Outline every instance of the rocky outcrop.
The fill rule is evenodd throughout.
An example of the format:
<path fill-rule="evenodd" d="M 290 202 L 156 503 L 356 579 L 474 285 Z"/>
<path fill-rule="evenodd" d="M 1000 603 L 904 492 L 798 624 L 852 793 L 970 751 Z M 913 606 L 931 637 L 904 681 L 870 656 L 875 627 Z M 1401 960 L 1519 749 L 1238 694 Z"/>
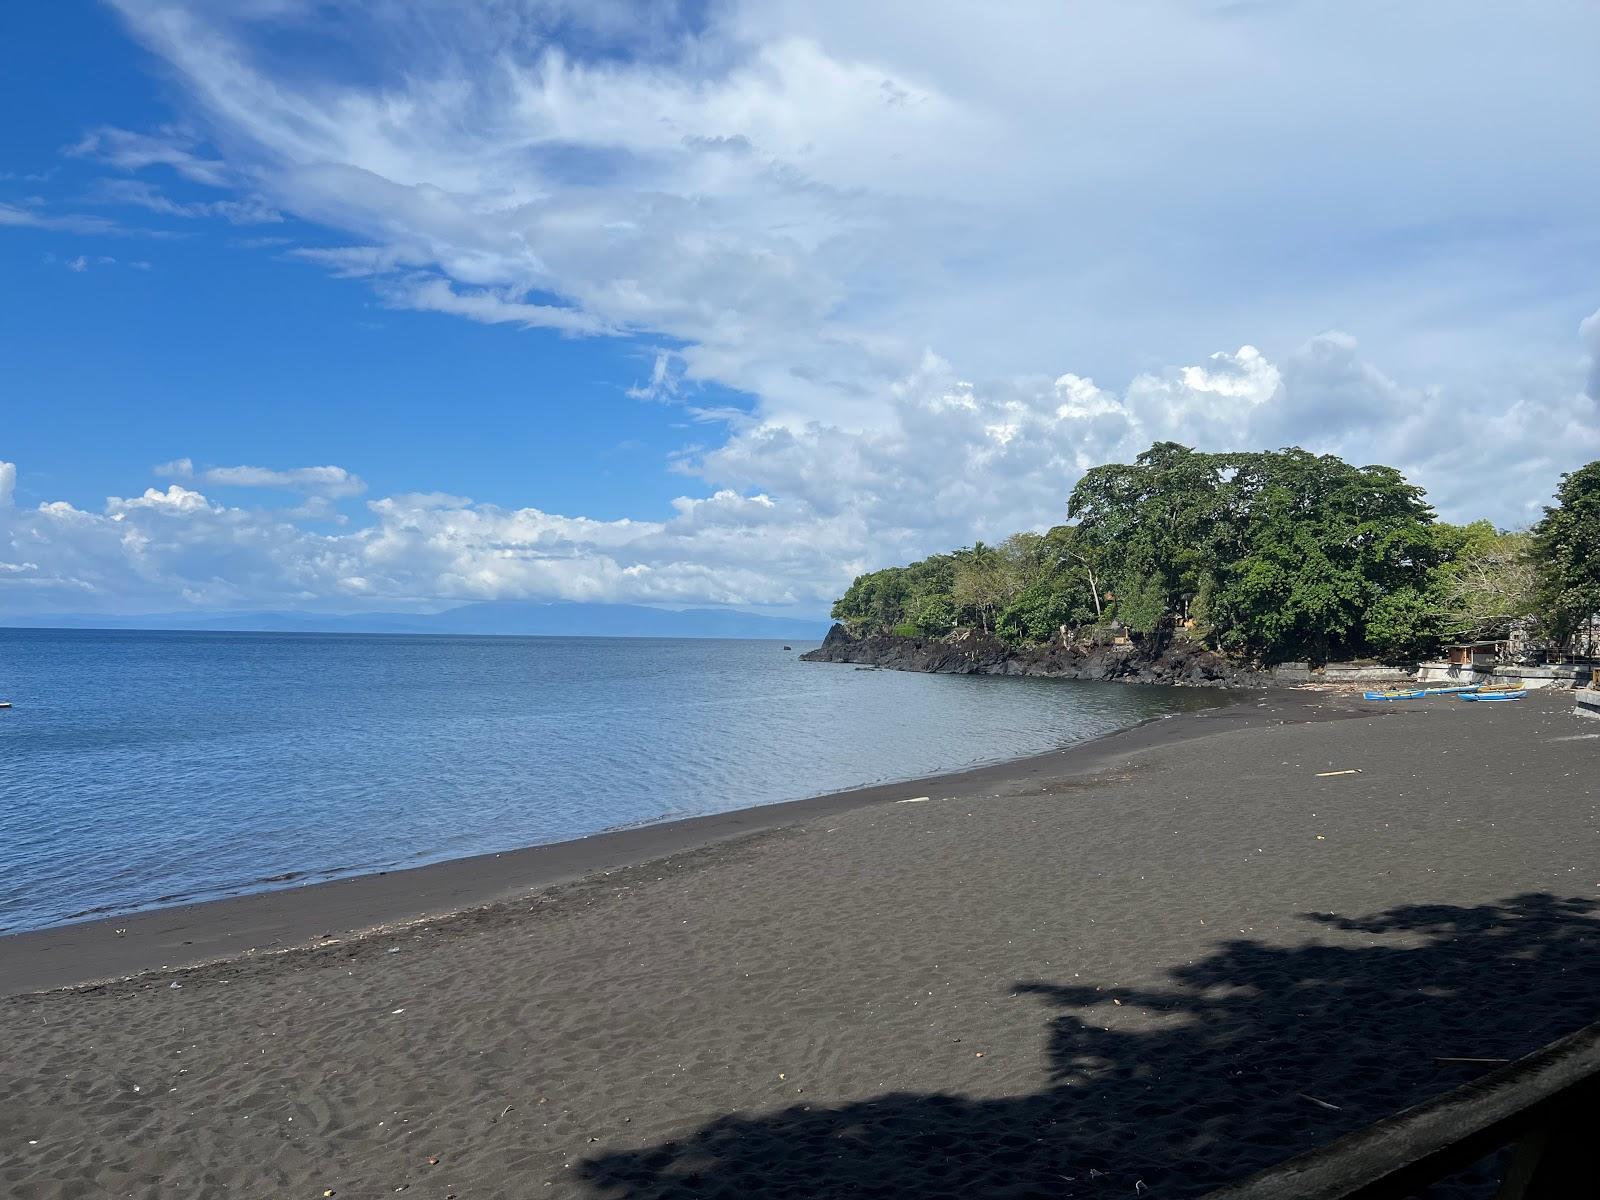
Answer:
<path fill-rule="evenodd" d="M 1240 667 L 1215 652 L 1187 640 L 1173 640 L 1153 654 L 1144 647 L 1077 644 L 1012 648 L 991 636 L 966 628 L 938 638 L 904 637 L 881 634 L 853 637 L 844 626 L 835 624 L 820 647 L 801 656 L 806 661 L 847 663 L 888 669 L 940 673 L 1010 675 L 1199 686 L 1263 686 L 1281 682 L 1272 672 Z"/>

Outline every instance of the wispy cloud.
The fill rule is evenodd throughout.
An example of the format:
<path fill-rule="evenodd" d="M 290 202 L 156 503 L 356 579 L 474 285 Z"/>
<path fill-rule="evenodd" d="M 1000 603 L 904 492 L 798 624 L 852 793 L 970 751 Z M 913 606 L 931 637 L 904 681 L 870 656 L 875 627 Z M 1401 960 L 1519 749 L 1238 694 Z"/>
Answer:
<path fill-rule="evenodd" d="M 282 223 L 283 215 L 258 197 L 230 200 L 184 202 L 176 201 L 145 180 L 105 179 L 96 182 L 88 194 L 89 201 L 97 204 L 134 206 L 157 214 L 186 219 L 216 218 L 237 225 Z"/>
<path fill-rule="evenodd" d="M 193 182 L 218 187 L 236 182 L 236 178 L 222 161 L 203 157 L 196 152 L 196 139 L 181 130 L 169 127 L 152 135 L 103 125 L 63 151 L 70 156 L 87 158 L 126 170 L 135 171 L 163 164 Z"/>
<path fill-rule="evenodd" d="M 244 487 L 288 490 L 330 499 L 346 498 L 361 494 L 367 486 L 360 477 L 339 466 L 317 466 L 283 469 L 244 465 L 238 466 L 215 466 L 197 470 L 191 458 L 184 457 L 153 467 L 153 473 L 161 477 L 191 481 L 218 487 Z"/>
<path fill-rule="evenodd" d="M 514 324 L 526 328 L 547 328 L 567 333 L 592 335 L 613 332 L 606 324 L 593 315 L 577 309 L 530 303 L 491 289 L 458 290 L 443 278 L 410 278 L 383 282 L 379 292 L 392 306 L 447 313 L 487 324 Z"/>
<path fill-rule="evenodd" d="M 101 217 L 72 214 L 66 215 L 54 215 L 0 203 L 0 227 L 6 226 L 37 229 L 88 235 L 121 235 L 131 232 L 115 222 Z"/>

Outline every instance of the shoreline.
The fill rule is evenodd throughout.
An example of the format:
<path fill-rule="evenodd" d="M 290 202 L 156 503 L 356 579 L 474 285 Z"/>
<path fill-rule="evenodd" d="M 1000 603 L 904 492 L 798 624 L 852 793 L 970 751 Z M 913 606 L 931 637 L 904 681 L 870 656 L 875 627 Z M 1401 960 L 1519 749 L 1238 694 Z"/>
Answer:
<path fill-rule="evenodd" d="M 579 838 L 126 913 L 99 916 L 42 929 L 0 935 L 0 996 L 93 986 L 158 971 L 176 970 L 365 937 L 397 927 L 444 919 L 612 871 L 736 841 L 830 816 L 934 792 L 966 792 L 1043 777 L 1062 779 L 1098 773 L 1128 755 L 1205 736 L 1255 712 L 1257 701 L 1245 701 L 1241 692 L 1268 694 L 1309 714 L 1319 708 L 1316 694 L 1261 687 L 1234 689 L 1234 701 L 1212 709 L 1159 716 L 1070 746 L 958 770 L 716 813 L 603 831 Z M 1305 719 L 1331 719 L 1326 712 Z"/>
<path fill-rule="evenodd" d="M 1593 733 L 1554 695 L 1509 705 L 1367 703 L 1347 695 L 1276 690 L 1007 765 L 839 796 L 722 818 L 746 824 L 709 839 L 706 820 L 676 825 L 682 846 L 633 844 L 633 863 L 538 891 L 531 866 L 501 900 L 349 940 L 313 923 L 308 941 L 186 969 L 0 999 L 16 1065 L 0 1103 L 0 1193 L 35 1199 L 183 1194 L 552 1196 L 567 1200 L 849 1200 L 864 1195 L 1151 1195 L 1190 1200 L 1483 1076 L 1483 1062 L 1518 1059 L 1593 1021 L 1600 981 L 1600 788 L 1592 779 Z M 264 912 L 255 899 L 197 907 L 190 920 Z M 326 920 L 339 884 L 293 891 Z M 90 974 L 107 965 L 94 944 L 79 960 Z"/>

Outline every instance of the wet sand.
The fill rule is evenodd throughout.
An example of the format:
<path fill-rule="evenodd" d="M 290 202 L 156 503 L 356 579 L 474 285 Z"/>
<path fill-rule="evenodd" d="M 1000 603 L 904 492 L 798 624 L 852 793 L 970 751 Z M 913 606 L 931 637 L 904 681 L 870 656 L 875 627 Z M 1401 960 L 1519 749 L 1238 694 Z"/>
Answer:
<path fill-rule="evenodd" d="M 967 773 L 504 855 L 0 940 L 0 1009 L 0 1193 L 18 1196 L 572 1196 L 576 1197 L 1193 1196 L 1463 1081 L 1473 1070 L 1436 1059 L 1514 1057 L 1600 1016 L 1600 804 L 1595 795 L 1600 737 L 1570 715 L 1570 694 L 1489 707 L 1444 700 L 1381 706 L 1341 696 L 1271 693 L 1225 709 L 1158 722 L 1084 748 Z M 225 961 L 48 993 L 36 989 L 230 955 Z"/>

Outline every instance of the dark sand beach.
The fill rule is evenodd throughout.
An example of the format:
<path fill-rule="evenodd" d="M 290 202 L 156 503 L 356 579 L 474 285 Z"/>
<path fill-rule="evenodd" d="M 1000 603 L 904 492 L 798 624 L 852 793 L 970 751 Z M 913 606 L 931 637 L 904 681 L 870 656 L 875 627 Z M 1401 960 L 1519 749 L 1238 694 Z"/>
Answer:
<path fill-rule="evenodd" d="M 1483 707 L 1447 700 L 1385 706 L 1330 694 L 1243 693 L 1235 706 L 1155 723 L 1087 747 L 960 775 L 377 877 L 0 940 L 0 1193 L 21 1198 L 111 1196 L 688 1198 L 1194 1196 L 1472 1078 L 1440 1057 L 1513 1058 L 1600 1016 L 1600 731 L 1571 717 L 1570 693 Z M 171 969 L 82 987 L 65 986 L 165 965 Z"/>

